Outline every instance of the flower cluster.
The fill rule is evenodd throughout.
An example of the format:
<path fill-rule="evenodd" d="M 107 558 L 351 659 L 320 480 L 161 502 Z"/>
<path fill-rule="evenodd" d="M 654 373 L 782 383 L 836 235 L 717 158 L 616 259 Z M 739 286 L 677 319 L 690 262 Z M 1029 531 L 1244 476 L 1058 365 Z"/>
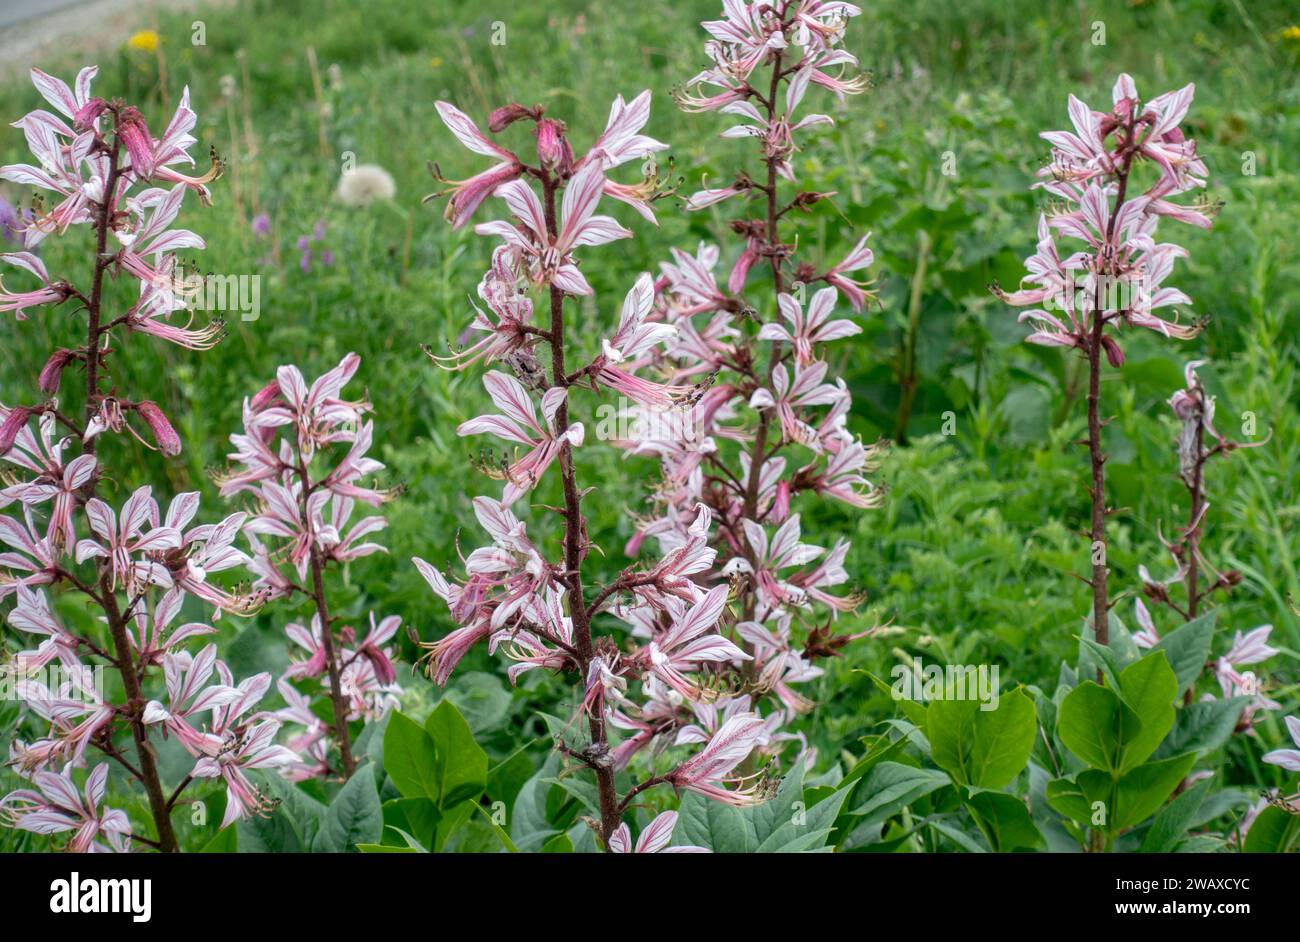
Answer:
<path fill-rule="evenodd" d="M 361 365 L 357 354 L 347 354 L 338 365 L 308 385 L 297 366 L 280 366 L 275 379 L 243 404 L 243 433 L 231 435 L 233 468 L 219 479 L 221 496 L 248 495 L 254 508 L 245 527 L 254 552 L 248 567 L 254 577 L 254 589 L 269 599 L 298 594 L 312 601 L 311 627 L 291 623 L 285 633 L 301 653 L 278 683 L 288 705 L 279 718 L 304 728 L 291 739 L 295 749 L 308 758 L 293 771 L 296 778 L 330 774 L 329 739 L 337 745 L 342 772 L 349 777 L 355 768 L 348 723 L 382 718 L 400 694 L 390 643 L 401 624 L 397 615 L 376 622 L 372 613 L 364 639 L 350 626 L 338 626 L 328 611 L 325 570 L 386 550 L 368 538 L 388 525 L 381 514 L 368 514 L 353 520 L 358 504 L 377 507 L 393 495 L 368 483 L 385 466 L 368 454 L 373 444 L 374 429 L 368 401 L 343 399 L 343 389 Z M 310 710 L 310 700 L 289 681 L 313 682 L 330 699 L 334 720 L 327 726 Z"/>
<path fill-rule="evenodd" d="M 18 219 L 25 250 L 0 257 L 39 281 L 39 287 L 14 294 L 0 288 L 0 307 L 23 319 L 32 309 L 74 300 L 85 319 L 81 345 L 55 350 L 32 384 L 37 397 L 29 405 L 0 406 L 0 458 L 9 468 L 0 498 L 0 599 L 12 599 L 8 624 L 33 642 L 2 665 L 40 734 L 9 744 L 9 764 L 33 785 L 0 799 L 5 822 L 38 833 L 73 832 L 70 850 L 126 849 L 129 840 L 170 852 L 178 848 L 170 816 L 188 784 L 196 778 L 222 778 L 227 788 L 227 823 L 266 804 L 244 772 L 299 761 L 289 750 L 270 744 L 280 723 L 252 711 L 270 684 L 265 674 L 236 683 L 211 644 L 194 656 L 189 643 L 216 630 L 202 612 L 248 614 L 262 599 L 221 584 L 218 575 L 253 561 L 235 545 L 248 520 L 238 512 L 215 524 L 198 524 L 199 494 L 180 493 L 162 509 L 148 486 L 137 489 L 119 504 L 98 494 L 105 481 L 122 479 L 105 467 L 97 447 L 103 436 L 126 432 L 148 446 L 131 421 L 144 424 L 153 446 L 169 457 L 182 450 L 179 436 L 156 402 L 126 399 L 110 386 L 114 332 L 144 332 L 191 349 L 205 349 L 221 337 L 220 323 L 197 329 L 170 321 L 186 305 L 176 279 L 178 250 L 203 248 L 199 235 L 172 226 L 188 192 L 207 205 L 220 165 L 196 178 L 175 168 L 188 163 L 195 117 L 186 91 L 161 137 L 153 137 L 139 109 L 91 94 L 95 68 L 86 68 L 71 87 L 36 69 L 31 74 L 37 88 L 54 111 L 36 110 L 19 121 L 37 163 L 0 167 L 0 178 L 52 193 L 53 209 L 40 202 Z M 142 784 L 155 835 L 140 834 L 123 812 L 103 807 L 110 765 L 96 764 L 78 791 L 74 772 L 88 765 L 91 752 L 103 753 Z M 92 230 L 92 282 L 83 289 L 52 275 L 33 250 L 46 238 L 66 235 L 81 225 Z M 155 740 L 174 736 L 196 761 L 167 797 L 156 760 Z M 105 279 L 124 275 L 139 282 L 139 300 L 116 317 L 103 304 Z M 88 629 L 74 629 L 60 616 L 51 596 L 76 592 L 95 614 Z M 60 407 L 67 366 L 84 367 L 82 418 Z M 118 672 L 122 700 L 109 700 L 103 671 Z"/>
<path fill-rule="evenodd" d="M 173 314 L 186 308 L 183 279 L 178 276 L 177 251 L 204 249 L 204 241 L 191 230 L 172 228 L 187 193 L 194 192 L 205 205 L 212 201 L 207 185 L 219 176 L 221 165 L 214 155 L 211 168 L 202 175 L 188 175 L 175 168 L 195 163 L 189 152 L 197 140 L 190 134 L 196 122 L 187 87 L 161 137 L 154 138 L 139 109 L 92 95 L 91 85 L 98 68 L 90 67 L 79 72 L 73 87 L 34 68 L 32 81 L 55 112 L 38 108 L 17 122 L 37 163 L 0 166 L 0 178 L 48 192 L 51 207 L 38 209 L 23 224 L 24 251 L 2 256 L 6 262 L 36 278 L 38 287 L 14 293 L 0 288 L 0 311 L 12 310 L 20 320 L 30 308 L 60 303 L 72 297 L 88 305 L 90 298 L 62 279 L 53 278 L 33 250 L 50 235 L 63 235 L 76 225 L 98 228 L 102 216 L 109 254 L 99 265 L 115 274 L 123 273 L 139 281 L 139 300 L 115 321 L 127 329 L 155 335 L 169 342 L 194 349 L 207 349 L 219 340 L 225 328 L 219 320 L 199 328 L 172 323 Z M 102 420 L 108 422 L 135 403 L 108 404 Z"/>
<path fill-rule="evenodd" d="M 1071 94 L 1068 111 L 1075 131 L 1052 131 L 1041 135 L 1053 145 L 1051 162 L 1039 171 L 1039 186 L 1061 202 L 1039 217 L 1037 252 L 1026 260 L 1028 288 L 998 294 L 1011 305 L 1033 307 L 1019 318 L 1034 325 L 1027 342 L 1087 350 L 1093 334 L 1098 334 L 1110 364 L 1116 368 L 1124 362 L 1122 347 L 1103 327 L 1143 326 L 1171 338 L 1188 339 L 1198 334 L 1201 325 L 1161 317 L 1159 310 L 1192 302 L 1182 291 L 1163 285 L 1177 259 L 1187 257 L 1187 250 L 1175 244 L 1155 241 L 1158 224 L 1162 217 L 1208 229 L 1216 209 L 1208 200 L 1179 204 L 1170 198 L 1206 186 L 1207 169 L 1196 153 L 1196 143 L 1179 129 L 1193 100 L 1194 85 L 1142 102 L 1130 76 L 1122 74 L 1114 85 L 1112 110 L 1098 113 Z M 1154 164 L 1157 178 L 1140 194 L 1130 184 L 1130 175 L 1140 163 Z M 1058 235 L 1082 242 L 1086 247 L 1063 258 L 1055 242 Z"/>
<path fill-rule="evenodd" d="M 663 474 L 627 551 L 634 553 L 651 536 L 669 558 L 691 545 L 707 545 L 735 589 L 739 617 L 734 632 L 744 660 L 738 688 L 716 702 L 692 703 L 696 723 L 664 722 L 653 727 L 679 741 L 704 741 L 704 731 L 719 736 L 736 715 L 757 710 L 762 697 L 772 696 L 777 708 L 753 727 L 764 750 L 773 754 L 800 736 L 783 728 L 814 704 L 792 687 L 822 675 L 815 661 L 868 632 L 835 635 L 829 621 L 856 608 L 862 596 L 835 590 L 850 581 L 844 563 L 851 545 L 841 538 L 828 548 L 804 542 L 798 503 L 803 495 L 825 496 L 862 509 L 878 506 L 885 496 L 866 477 L 878 467 L 883 445 L 864 443 L 846 427 L 851 395 L 823 357 L 827 344 L 862 332 L 853 318 L 833 316 L 840 300 L 860 314 L 870 299 L 868 283 L 849 277 L 874 263 L 865 235 L 839 261 L 821 267 L 802 259 L 782 228 L 789 218 L 831 195 L 799 188 L 790 159 L 805 131 L 833 123 L 828 115 L 800 111 L 811 88 L 828 89 L 841 99 L 866 88 L 853 56 L 840 46 L 847 22 L 860 11 L 845 2 L 726 3 L 723 20 L 703 24 L 712 38 L 705 48 L 714 65 L 689 81 L 677 99 L 689 111 L 717 111 L 745 122 L 722 131 L 723 138 L 754 138 L 764 173 L 739 172 L 730 186 L 699 191 L 685 200 L 688 212 L 740 200 L 762 211 L 730 224 L 743 243 L 722 286 L 717 269 L 723 255 L 717 247 L 703 244 L 693 253 L 675 249 L 657 281 L 652 320 L 672 330 L 656 364 L 670 386 L 695 382 L 703 391 L 688 401 L 687 434 L 625 443 L 635 453 L 657 455 Z M 622 611 L 646 638 L 658 639 L 666 623 L 643 604 Z M 697 527 L 705 512 L 717 525 L 712 538 Z"/>
<path fill-rule="evenodd" d="M 688 87 L 719 86 L 716 96 L 687 90 L 679 100 L 690 109 L 718 109 L 751 121 L 725 134 L 759 139 L 768 184 L 741 173 L 733 187 L 696 194 L 685 205 L 694 210 L 743 195 L 765 197 L 764 217 L 734 224 L 746 242 L 724 289 L 716 283 L 717 248 L 703 246 L 695 256 L 678 251 L 658 279 L 647 273 L 635 278 L 597 351 L 575 369 L 565 333 L 565 299 L 593 294 L 577 250 L 633 236 L 618 221 L 597 211 L 604 196 L 624 202 L 653 223 L 653 203 L 664 195 L 652 170 L 635 186 L 613 182 L 608 171 L 667 146 L 640 133 L 649 116 L 650 93 L 614 101 L 605 132 L 579 157 L 563 124 L 536 107 L 506 105 L 491 114 L 487 129 L 497 135 L 519 120 L 533 123 L 536 162 L 500 145 L 454 106 L 438 103 L 440 116 L 465 147 L 496 162 L 484 171 L 450 185 L 447 218 L 459 228 L 492 196 L 502 201 L 511 218 L 476 225 L 476 233 L 501 240 L 477 293 L 491 313 L 476 309 L 471 328 L 484 335 L 469 348 L 431 357 L 447 369 L 496 360 L 506 369 L 488 371 L 483 382 L 497 410 L 462 423 L 460 435 L 492 435 L 513 450 L 510 458 L 482 458 L 481 469 L 504 482 L 500 497 L 476 496 L 473 510 L 491 542 L 467 555 L 462 578 L 417 558 L 414 563 L 451 612 L 455 630 L 428 646 L 431 677 L 445 684 L 460 660 L 480 642 L 511 660 L 510 679 L 540 669 L 577 675 L 578 707 L 589 734 L 580 746 L 560 741 L 560 749 L 595 772 L 600 800 L 599 836 L 610 851 L 632 849 L 624 815 L 636 795 L 660 783 L 740 806 L 763 800 L 769 783 L 752 759 L 756 750 L 773 758 L 802 737 L 785 726 L 813 704 L 791 686 L 821 675 L 799 637 L 821 631 L 823 657 L 851 639 L 814 624 L 820 608 L 832 618 L 855 607 L 859 596 L 832 591 L 847 582 L 845 540 L 828 550 L 804 543 L 794 501 L 806 493 L 827 495 L 857 507 L 875 506 L 882 497 L 865 479 L 879 455 L 848 431 L 849 392 L 820 356 L 825 344 L 860 332 L 854 321 L 831 316 L 839 296 L 859 311 L 868 299 L 864 284 L 848 277 L 873 261 L 864 237 L 841 262 L 821 270 L 795 260 L 777 221 L 827 195 L 796 190 L 782 201 L 778 181 L 792 182 L 795 135 L 831 120 L 823 115 L 795 116 L 810 86 L 822 86 L 841 96 L 862 90 L 862 79 L 844 74 L 856 62 L 838 46 L 846 19 L 859 12 L 849 4 L 808 1 L 726 5 L 726 21 L 706 24 L 714 66 Z M 585 563 L 591 549 L 576 462 L 591 436 L 569 411 L 578 391 L 617 397 L 639 419 L 670 415 L 665 435 L 616 440 L 617 445 L 662 459 L 663 473 L 627 551 L 636 556 L 651 536 L 660 552 L 593 588 Z M 556 468 L 564 496 L 562 549 L 557 556 L 515 508 Z M 771 323 L 746 329 L 760 303 L 745 296 L 758 261 L 772 266 Z M 636 849 L 657 849 L 667 842 L 673 820 L 660 817 L 643 832 Z M 536 294 L 544 295 L 550 323 L 534 324 Z M 621 798 L 616 776 L 645 773 Z M 760 69 L 771 75 L 766 95 L 749 82 Z M 825 283 L 804 308 L 803 285 Z M 661 757 L 692 745 L 700 748 L 683 759 Z M 803 449 L 803 461 L 780 453 L 788 445 Z M 764 715 L 759 705 L 770 696 L 777 708 Z"/>

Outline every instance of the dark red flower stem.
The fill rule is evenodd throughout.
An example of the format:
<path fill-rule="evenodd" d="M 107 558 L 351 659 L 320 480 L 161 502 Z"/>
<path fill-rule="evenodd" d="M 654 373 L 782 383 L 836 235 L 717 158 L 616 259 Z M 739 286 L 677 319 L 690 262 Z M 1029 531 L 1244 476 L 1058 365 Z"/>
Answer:
<path fill-rule="evenodd" d="M 115 135 L 110 151 L 110 169 L 104 189 L 104 200 L 96 206 L 96 250 L 91 293 L 86 305 L 88 316 L 86 362 L 86 393 L 85 412 L 87 426 L 94 417 L 98 408 L 98 389 L 100 360 L 101 314 L 104 278 L 110 261 L 107 251 L 108 234 L 111 227 L 110 209 L 120 176 L 118 165 L 120 144 Z M 83 444 L 84 453 L 95 454 L 97 441 L 93 438 Z"/>
<path fill-rule="evenodd" d="M 1104 466 L 1106 459 L 1101 442 L 1100 387 L 1103 323 L 1101 312 L 1094 310 L 1092 327 L 1087 352 L 1089 367 L 1089 383 L 1087 401 L 1088 445 L 1091 468 L 1091 497 L 1090 554 L 1092 562 L 1092 575 L 1090 581 L 1093 599 L 1093 628 L 1096 641 L 1103 645 L 1108 644 L 1108 571 L 1106 555 L 1105 509 L 1105 479 Z"/>
<path fill-rule="evenodd" d="M 589 667 L 595 653 L 590 616 L 586 605 L 581 571 L 586 531 L 571 444 L 566 440 L 562 445 L 559 458 L 564 498 L 564 580 L 569 590 L 568 595 L 579 669 L 579 684 L 585 684 Z M 602 710 L 592 710 L 589 719 L 590 744 L 585 759 L 596 775 L 600 814 L 600 837 L 606 847 L 620 820 L 620 810 L 612 762 L 609 754 L 607 732 Z M 549 342 L 552 362 L 552 383 L 557 386 L 568 386 L 565 353 L 564 292 L 552 283 L 549 288 L 550 314 Z M 559 181 L 548 171 L 541 175 L 546 228 L 552 241 L 558 234 L 556 195 Z M 563 437 L 569 426 L 568 401 L 562 401 L 555 414 L 555 434 Z"/>
<path fill-rule="evenodd" d="M 1102 430 L 1105 423 L 1101 416 L 1100 385 L 1104 354 L 1103 341 L 1106 320 L 1103 299 L 1109 279 L 1117 278 L 1119 261 L 1115 251 L 1116 223 L 1125 200 L 1133 155 L 1134 135 L 1133 120 L 1129 117 L 1119 165 L 1116 170 L 1117 195 L 1110 217 L 1104 242 L 1099 252 L 1097 277 L 1094 292 L 1091 329 L 1088 336 L 1087 353 L 1089 368 L 1087 404 L 1088 446 L 1091 469 L 1091 495 L 1090 555 L 1092 562 L 1092 621 L 1095 639 L 1100 645 L 1108 645 L 1108 546 L 1105 525 L 1107 515 L 1104 466 L 1107 458 L 1103 451 Z"/>
<path fill-rule="evenodd" d="M 785 284 L 780 247 L 779 226 L 780 215 L 777 167 L 780 159 L 777 154 L 766 157 L 766 187 L 762 188 L 766 201 L 766 234 L 775 295 L 785 292 Z M 744 494 L 743 512 L 745 519 L 756 519 L 762 470 L 765 463 L 770 422 L 768 410 L 760 410 L 750 457 L 750 466 Z M 769 123 L 775 119 L 781 78 L 783 53 L 777 50 L 772 63 L 769 89 L 764 105 Z M 756 603 L 755 587 L 752 582 L 743 589 L 742 609 L 746 620 L 752 620 Z M 770 387 L 772 375 L 781 355 L 781 343 L 771 344 L 766 371 L 766 386 Z M 756 573 L 759 562 L 742 529 L 739 533 L 746 558 Z"/>
<path fill-rule="evenodd" d="M 1116 222 L 1125 201 L 1133 154 L 1134 136 L 1133 117 L 1129 115 L 1119 165 L 1115 170 L 1118 183 L 1116 200 L 1110 216 L 1104 241 L 1098 255 L 1097 276 L 1094 292 L 1091 329 L 1088 335 L 1087 352 L 1089 375 L 1087 404 L 1088 442 L 1091 470 L 1091 501 L 1090 554 L 1092 561 L 1091 585 L 1093 600 L 1092 619 L 1095 641 L 1104 646 L 1109 644 L 1108 616 L 1109 612 L 1107 541 L 1105 526 L 1107 516 L 1104 467 L 1106 459 L 1102 446 L 1102 421 L 1100 405 L 1100 380 L 1104 353 L 1103 340 L 1106 321 L 1103 300 L 1108 280 L 1118 275 L 1119 260 L 1116 255 Z M 1087 850 L 1092 853 L 1104 852 L 1106 843 L 1102 830 L 1094 828 L 1089 832 Z M 1097 682 L 1103 683 L 1103 672 L 1098 667 Z"/>
<path fill-rule="evenodd" d="M 143 717 L 145 702 L 125 618 L 119 607 L 112 583 L 111 566 L 102 558 L 98 565 L 97 591 L 92 594 L 103 608 L 113 643 L 111 659 L 121 675 L 126 701 L 125 715 L 130 725 L 138 762 L 134 768 L 123 760 L 144 785 L 157 836 L 156 845 L 160 851 L 173 853 L 179 850 L 166 799 Z M 86 401 L 85 406 L 86 423 L 90 422 L 98 411 L 101 322 L 104 280 L 111 262 L 107 249 L 114 195 L 120 179 L 118 164 L 120 145 L 115 134 L 109 152 L 110 166 L 102 201 L 95 205 L 96 251 L 91 293 L 87 301 Z M 87 500 L 94 495 L 100 477 L 97 473 L 87 485 L 82 497 Z M 83 451 L 88 454 L 95 454 L 96 440 L 83 441 Z"/>
<path fill-rule="evenodd" d="M 324 579 L 325 561 L 318 547 L 308 508 L 308 501 L 312 487 L 305 461 L 299 456 L 297 471 L 301 483 L 300 494 L 300 509 L 310 542 L 311 595 L 321 627 L 321 643 L 326 659 L 333 719 L 331 731 L 338 747 L 343 776 L 348 780 L 355 771 L 357 764 L 352 751 L 347 717 L 348 711 L 346 699 L 342 689 L 338 651 L 334 644 L 333 627 L 328 607 Z"/>
<path fill-rule="evenodd" d="M 1204 486 L 1204 467 L 1208 456 L 1204 453 L 1204 424 L 1198 411 L 1195 433 L 1195 464 L 1193 470 L 1193 478 L 1188 487 L 1190 498 L 1189 523 L 1184 535 L 1184 561 L 1188 568 L 1185 582 L 1187 593 L 1187 615 L 1190 620 L 1197 616 L 1201 595 L 1199 589 L 1199 547 L 1202 534 L 1201 527 L 1205 501 Z M 1204 407 L 1204 401 L 1197 401 L 1198 410 Z M 1204 395 L 1198 389 L 1198 399 Z"/>

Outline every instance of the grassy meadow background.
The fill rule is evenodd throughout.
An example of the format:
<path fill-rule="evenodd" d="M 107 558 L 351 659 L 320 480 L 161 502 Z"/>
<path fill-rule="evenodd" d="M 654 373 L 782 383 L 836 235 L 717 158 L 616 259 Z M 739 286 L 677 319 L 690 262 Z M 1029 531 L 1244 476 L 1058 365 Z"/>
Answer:
<path fill-rule="evenodd" d="M 1210 233 L 1166 223 L 1161 234 L 1192 251 L 1171 278 L 1211 320 L 1201 337 L 1186 343 L 1130 332 L 1124 369 L 1108 372 L 1104 390 L 1112 503 L 1112 593 L 1134 593 L 1139 563 L 1161 574 L 1171 566 L 1156 537 L 1185 519 L 1168 396 L 1181 385 L 1186 360 L 1209 357 L 1201 376 L 1218 399 L 1219 430 L 1241 439 L 1241 414 L 1252 411 L 1268 444 L 1211 464 L 1207 550 L 1217 565 L 1239 569 L 1245 580 L 1220 609 L 1218 651 L 1227 650 L 1232 632 L 1271 622 L 1281 655 L 1263 667 L 1269 694 L 1295 713 L 1300 621 L 1287 599 L 1300 597 L 1297 363 L 1300 299 L 1296 211 L 1300 201 L 1300 10 L 1286 2 L 919 0 L 866 4 L 846 43 L 874 75 L 874 89 L 839 108 L 827 95 L 817 105 L 838 120 L 795 157 L 802 181 L 840 195 L 799 220 L 800 245 L 835 259 L 870 229 L 881 305 L 861 318 L 865 333 L 831 352 L 854 393 L 853 430 L 897 442 L 878 478 L 890 491 L 884 509 L 857 514 L 813 500 L 803 505 L 805 539 L 824 545 L 851 536 L 850 570 L 868 602 L 844 627 L 892 622 L 894 633 L 851 647 L 804 691 L 820 706 L 802 725 L 827 764 L 895 710 L 869 680 L 902 658 L 1000 665 L 1003 685 L 1053 686 L 1061 658 L 1073 658 L 1087 605 L 1086 556 L 1086 468 L 1080 363 L 1023 342 L 1015 311 L 988 294 L 988 283 L 1015 284 L 1033 244 L 1040 196 L 1028 188 L 1048 149 L 1037 132 L 1065 126 L 1067 92 L 1106 107 L 1116 73 L 1130 71 L 1145 98 L 1192 81 L 1198 88 L 1189 120 L 1225 208 Z M 248 0 L 139 23 L 158 32 L 160 47 L 104 49 L 95 91 L 139 102 L 156 131 L 187 83 L 200 121 L 196 134 L 231 163 L 210 210 L 189 204 L 179 223 L 204 235 L 209 249 L 192 256 L 200 271 L 261 275 L 261 318 L 229 321 L 229 336 L 214 352 L 190 353 L 138 335 L 117 363 L 122 389 L 160 401 L 176 423 L 186 450 L 172 462 L 125 442 L 105 493 L 117 502 L 145 482 L 162 494 L 201 487 L 205 519 L 229 512 L 210 482 L 240 421 L 240 403 L 289 361 L 314 377 L 354 349 L 363 357 L 358 380 L 375 404 L 376 454 L 405 494 L 387 509 L 389 555 L 355 562 L 333 605 L 350 616 L 396 613 L 424 641 L 442 636 L 452 623 L 408 562 L 413 554 L 445 566 L 481 540 L 468 500 L 498 490 L 469 464 L 477 442 L 457 439 L 455 426 L 487 405 L 477 371 L 440 373 L 419 350 L 460 336 L 492 244 L 443 222 L 426 162 L 456 179 L 481 166 L 439 123 L 432 103 L 447 98 L 478 119 L 507 100 L 540 103 L 568 122 L 577 148 L 599 133 L 613 95 L 655 90 L 648 133 L 666 142 L 685 192 L 729 175 L 746 148 L 717 141 L 722 119 L 679 113 L 668 93 L 705 64 L 699 20 L 718 15 L 717 0 L 665 3 Z M 734 259 L 726 223 L 739 207 L 687 217 L 675 200 L 661 204 L 658 230 L 617 206 L 636 239 L 586 252 L 584 269 L 597 291 L 578 315 L 581 340 L 593 350 L 638 271 L 655 270 L 670 248 L 720 240 Z M 518 761 L 532 769 L 548 751 L 537 712 L 563 694 L 563 685 L 537 672 L 515 691 L 482 649 L 466 659 L 449 691 L 496 759 L 528 732 L 538 743 Z M 588 507 L 607 571 L 615 573 L 655 462 L 629 460 L 593 441 L 577 453 L 583 482 L 601 485 Z M 27 402 L 46 352 L 77 337 L 71 305 L 5 324 L 0 351 L 0 402 Z M 287 665 L 283 625 L 301 614 L 281 603 L 246 621 L 223 619 L 221 640 L 236 675 Z M 1248 791 L 1282 784 L 1282 772 L 1257 760 L 1285 738 L 1280 714 L 1263 715 L 1257 736 L 1231 740 L 1228 779 Z M 345 153 L 394 175 L 397 198 L 357 210 L 342 206 L 333 195 Z M 85 233 L 41 247 L 52 272 L 85 277 Z M 28 82 L 0 86 L 0 114 L 11 121 L 40 103 Z M 443 694 L 403 668 L 408 712 L 419 713 Z M 20 131 L 0 126 L 0 163 L 26 159 Z M 301 269 L 298 239 L 324 224 L 309 272 Z M 556 546 L 554 520 L 533 508 L 528 525 Z M 80 61 L 33 63 L 70 81 Z M 257 237 L 250 222 L 259 211 L 270 216 L 271 235 Z M 503 142 L 524 148 L 526 130 L 512 128 Z M 204 22 L 206 45 L 191 44 L 195 19 Z M 505 23 L 505 45 L 492 45 L 493 23 Z M 1115 612 L 1131 623 L 1132 598 L 1122 599 Z M 319 67 L 321 113 L 308 49 Z M 955 434 L 941 434 L 946 412 L 955 417 Z M 949 151 L 957 174 L 941 172 Z"/>

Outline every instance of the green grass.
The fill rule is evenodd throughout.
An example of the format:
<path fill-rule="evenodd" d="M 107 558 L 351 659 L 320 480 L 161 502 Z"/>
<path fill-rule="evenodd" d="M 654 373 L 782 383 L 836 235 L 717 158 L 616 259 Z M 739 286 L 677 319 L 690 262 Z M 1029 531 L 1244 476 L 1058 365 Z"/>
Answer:
<path fill-rule="evenodd" d="M 1247 410 L 1272 440 L 1212 467 L 1209 552 L 1245 577 L 1222 611 L 1220 651 L 1234 631 L 1270 621 L 1285 654 L 1266 666 L 1273 695 L 1295 710 L 1300 622 L 1285 600 L 1300 596 L 1297 477 L 1300 446 L 1296 383 L 1300 298 L 1293 222 L 1300 190 L 1299 44 L 1280 37 L 1296 13 L 1284 2 L 1043 2 L 1034 0 L 869 4 L 847 43 L 876 77 L 874 90 L 833 111 L 839 126 L 797 157 L 808 185 L 840 194 L 803 221 L 800 239 L 818 257 L 839 257 L 865 229 L 873 230 L 881 304 L 838 362 L 855 392 L 854 429 L 869 438 L 896 434 L 898 361 L 922 232 L 932 248 L 922 283 L 917 355 L 920 384 L 907 445 L 895 448 L 880 476 L 891 492 L 885 509 L 857 516 L 809 503 L 804 535 L 827 545 L 841 532 L 853 535 L 852 571 L 869 602 L 848 626 L 891 620 L 896 631 L 848 651 L 809 692 L 822 706 L 805 725 L 830 758 L 890 712 L 860 671 L 883 673 L 903 654 L 1002 665 L 1004 684 L 1053 685 L 1058 663 L 1075 649 L 1086 607 L 1084 528 L 1087 497 L 1077 370 L 1056 353 L 1022 345 L 1014 313 L 987 293 L 988 282 L 1014 283 L 1032 246 L 1038 197 L 1027 189 L 1046 149 L 1037 131 L 1064 126 L 1066 92 L 1104 104 L 1116 73 L 1130 70 L 1145 95 L 1196 82 L 1191 122 L 1225 207 L 1212 232 L 1161 230 L 1193 252 L 1172 279 L 1213 319 L 1203 336 L 1187 344 L 1130 336 L 1127 365 L 1105 384 L 1113 504 L 1125 508 L 1112 525 L 1113 592 L 1134 592 L 1137 564 L 1166 568 L 1156 529 L 1169 534 L 1184 514 L 1166 400 L 1188 358 L 1212 357 L 1202 376 L 1217 395 L 1221 430 L 1235 438 Z M 478 479 L 454 427 L 486 404 L 477 375 L 437 372 L 418 349 L 459 336 L 491 245 L 466 231 L 455 234 L 420 197 L 435 189 L 426 161 L 454 179 L 482 165 L 442 128 L 432 104 L 445 97 L 478 118 L 505 101 L 541 102 L 583 143 L 599 132 L 614 93 L 656 92 L 649 134 L 666 141 L 685 190 L 730 174 L 745 149 L 716 141 L 717 118 L 679 114 L 667 93 L 703 65 L 699 19 L 717 14 L 717 4 L 510 4 L 245 0 L 229 7 L 160 20 L 166 81 L 150 53 L 106 49 L 96 90 L 140 102 L 155 123 L 187 83 L 200 116 L 198 135 L 231 162 L 212 209 L 188 208 L 180 222 L 208 239 L 200 270 L 263 276 L 261 319 L 231 322 L 227 341 L 203 355 L 132 337 L 116 379 L 135 398 L 155 397 L 176 420 L 187 450 L 174 462 L 118 444 L 113 499 L 146 482 L 165 492 L 202 487 L 207 516 L 225 512 L 209 481 L 239 423 L 240 403 L 289 361 L 316 375 L 354 349 L 376 410 L 377 454 L 406 493 L 389 509 L 388 554 L 356 563 L 337 603 L 348 616 L 394 611 L 425 640 L 443 635 L 451 622 L 407 562 L 412 554 L 443 564 L 479 539 L 468 498 L 497 486 Z M 686 215 L 664 203 L 658 230 L 617 210 L 637 238 L 588 255 L 586 270 L 597 292 L 580 317 L 580 341 L 593 346 L 637 272 L 655 269 L 670 247 L 726 238 L 727 213 Z M 601 482 L 591 527 L 611 573 L 621 567 L 630 514 L 656 467 L 586 447 L 579 453 L 584 480 Z M 0 402 L 25 401 L 47 350 L 76 341 L 75 318 L 62 308 L 7 327 L 0 351 Z M 279 607 L 223 629 L 235 668 L 284 663 L 281 627 L 297 613 Z M 346 153 L 389 169 L 398 183 L 394 202 L 348 211 L 332 195 Z M 1254 760 L 1282 737 L 1276 718 L 1264 719 L 1260 737 L 1233 742 L 1229 778 L 1260 786 L 1274 783 Z M 295 241 L 321 220 L 338 263 L 301 272 Z M 556 696 L 556 685 L 538 677 L 517 693 L 509 715 L 524 723 L 531 707 Z M 337 88 L 322 74 L 329 116 L 319 122 L 306 48 L 342 77 Z M 52 270 L 84 274 L 86 248 L 46 242 Z M 0 88 L 0 113 L 14 119 L 39 102 L 28 84 Z M 0 132 L 0 160 L 23 159 L 21 134 Z M 259 241 L 249 227 L 256 209 L 271 215 L 273 238 Z M 205 20 L 207 46 L 189 44 L 193 19 Z M 40 66 L 68 78 L 80 63 L 52 60 Z M 497 672 L 481 651 L 463 669 Z M 942 174 L 945 151 L 956 159 L 956 177 Z M 495 22 L 505 23 L 505 45 L 492 45 Z M 1105 23 L 1106 44 L 1092 44 L 1095 22 Z M 957 434 L 939 432 L 951 411 Z M 432 696 L 414 679 L 411 697 Z"/>

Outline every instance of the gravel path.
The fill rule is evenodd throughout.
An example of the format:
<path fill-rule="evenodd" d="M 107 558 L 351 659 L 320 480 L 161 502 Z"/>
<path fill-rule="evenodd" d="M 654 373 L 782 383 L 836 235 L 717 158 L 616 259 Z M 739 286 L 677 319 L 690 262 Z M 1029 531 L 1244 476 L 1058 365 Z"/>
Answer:
<path fill-rule="evenodd" d="M 180 10 L 201 6 L 201 0 L 0 0 L 0 81 L 21 76 L 32 66 L 39 66 L 51 56 L 62 57 L 72 52 L 91 54 L 103 49 L 118 46 L 136 31 L 152 26 L 155 9 Z"/>

